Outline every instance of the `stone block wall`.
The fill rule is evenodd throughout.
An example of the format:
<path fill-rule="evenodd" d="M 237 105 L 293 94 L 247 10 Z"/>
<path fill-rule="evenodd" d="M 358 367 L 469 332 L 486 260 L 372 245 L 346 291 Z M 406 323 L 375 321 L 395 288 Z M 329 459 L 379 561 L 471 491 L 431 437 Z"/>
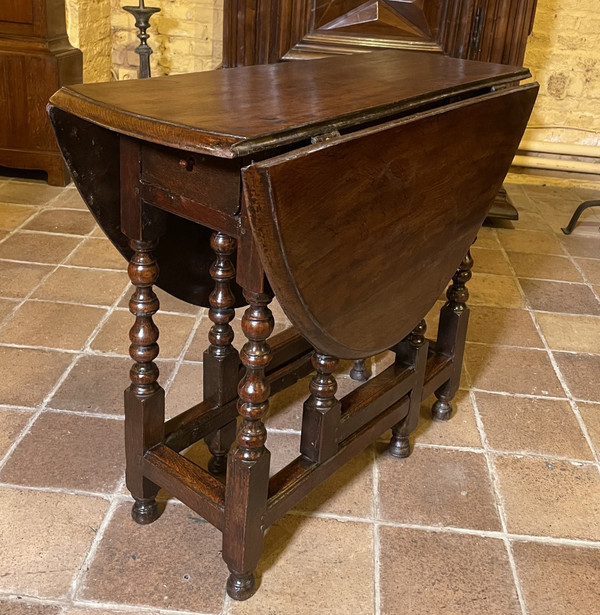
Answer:
<path fill-rule="evenodd" d="M 529 138 L 542 141 L 553 141 L 562 143 L 600 146 L 600 0 L 538 0 L 538 4 L 533 32 L 528 44 L 524 65 L 529 67 L 541 87 L 540 93 L 527 134 Z"/>

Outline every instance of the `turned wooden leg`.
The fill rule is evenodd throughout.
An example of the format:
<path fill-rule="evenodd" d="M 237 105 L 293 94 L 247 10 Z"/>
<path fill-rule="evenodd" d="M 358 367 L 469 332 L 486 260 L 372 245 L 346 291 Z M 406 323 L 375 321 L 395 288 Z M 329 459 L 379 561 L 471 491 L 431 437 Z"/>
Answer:
<path fill-rule="evenodd" d="M 159 308 L 159 301 L 152 288 L 158 276 L 158 266 L 152 253 L 156 245 L 154 241 L 131 240 L 130 244 L 134 252 L 129 265 L 128 272 L 135 290 L 129 303 L 130 312 L 136 317 L 129 334 L 131 344 L 129 350 L 131 358 L 135 361 L 130 371 L 131 384 L 125 392 L 126 481 L 128 488 L 135 500 L 132 511 L 132 517 L 137 523 L 146 524 L 153 522 L 159 516 L 155 498 L 160 488 L 142 475 L 142 459 L 147 450 L 160 443 L 164 437 L 164 392 L 157 382 L 159 371 L 154 361 L 160 351 L 157 342 L 159 335 L 158 330 L 153 321 L 153 316 Z"/>
<path fill-rule="evenodd" d="M 367 381 L 370 376 L 370 372 L 367 366 L 366 359 L 358 359 L 353 362 L 353 366 L 349 374 L 351 378 L 356 381 Z"/>
<path fill-rule="evenodd" d="M 469 310 L 466 304 L 469 294 L 466 284 L 471 279 L 472 273 L 473 260 L 469 251 L 453 277 L 452 282 L 447 291 L 447 303 L 441 308 L 436 350 L 452 358 L 453 365 L 450 379 L 435 392 L 437 400 L 432 407 L 432 419 L 438 421 L 447 421 L 452 415 L 452 400 L 458 389 L 460 381 L 469 315 Z"/>
<path fill-rule="evenodd" d="M 209 298 L 210 306 L 209 317 L 213 324 L 209 332 L 209 348 L 205 351 L 203 359 L 204 377 L 203 381 L 204 399 L 212 399 L 220 406 L 236 398 L 239 378 L 239 356 L 237 351 L 232 345 L 234 333 L 230 323 L 235 315 L 233 307 L 235 300 L 230 286 L 235 277 L 235 269 L 231 259 L 236 247 L 236 239 L 220 232 L 214 232 L 211 238 L 211 247 L 217 257 L 210 269 L 210 274 L 215 283 L 215 287 Z M 213 475 L 224 474 L 227 468 L 227 456 L 229 449 L 235 438 L 236 423 L 233 421 L 204 438 L 212 456 L 207 467 Z"/>
<path fill-rule="evenodd" d="M 262 421 L 269 407 L 270 386 L 264 372 L 271 359 L 271 350 L 266 340 L 273 331 L 274 321 L 268 305 L 273 297 L 264 293 L 244 292 L 249 305 L 242 318 L 242 328 L 248 340 L 241 350 L 241 360 L 247 371 L 238 388 L 238 413 L 243 419 L 228 461 L 225 503 L 225 525 L 223 533 L 223 557 L 228 566 L 230 573 L 227 583 L 227 592 L 234 600 L 244 600 L 253 595 L 256 590 L 254 572 L 263 550 L 263 534 L 262 519 L 265 513 L 268 492 L 270 453 L 265 446 L 267 431 Z"/>
<path fill-rule="evenodd" d="M 406 339 L 401 342 L 396 348 L 396 362 L 415 367 L 414 384 L 410 394 L 409 414 L 392 428 L 392 436 L 388 450 L 391 455 L 398 458 L 407 458 L 411 452 L 409 436 L 417 426 L 420 410 L 423 384 L 428 354 L 428 342 L 425 337 L 426 329 L 426 323 L 423 319 Z"/>
<path fill-rule="evenodd" d="M 336 434 L 341 418 L 341 402 L 334 397 L 337 390 L 337 383 L 333 373 L 338 363 L 338 359 L 315 351 L 312 357 L 312 364 L 316 372 L 312 378 L 309 386 L 310 396 L 304 403 L 300 451 L 302 455 L 315 462 L 322 462 L 334 455 L 338 449 Z"/>

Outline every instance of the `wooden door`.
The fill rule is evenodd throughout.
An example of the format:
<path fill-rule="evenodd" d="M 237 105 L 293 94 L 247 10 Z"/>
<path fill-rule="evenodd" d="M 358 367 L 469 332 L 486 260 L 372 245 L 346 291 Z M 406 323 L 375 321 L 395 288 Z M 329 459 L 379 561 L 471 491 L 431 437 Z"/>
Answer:
<path fill-rule="evenodd" d="M 444 53 L 456 57 L 511 64 L 522 64 L 527 36 L 531 30 L 537 0 L 225 0 L 224 31 L 224 63 L 226 67 L 276 62 L 285 59 L 300 59 L 364 51 L 377 47 L 422 50 Z"/>

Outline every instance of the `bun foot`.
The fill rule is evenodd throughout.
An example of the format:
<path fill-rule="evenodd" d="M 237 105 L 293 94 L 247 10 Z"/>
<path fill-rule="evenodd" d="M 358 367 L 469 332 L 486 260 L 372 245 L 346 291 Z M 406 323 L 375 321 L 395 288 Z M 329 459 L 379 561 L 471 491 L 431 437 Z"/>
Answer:
<path fill-rule="evenodd" d="M 451 416 L 452 412 L 452 407 L 451 402 L 443 399 L 439 399 L 432 405 L 432 417 L 434 421 L 440 422 L 444 422 L 449 420 Z"/>
<path fill-rule="evenodd" d="M 214 456 L 209 460 L 208 465 L 208 471 L 214 476 L 225 474 L 227 469 L 227 455 L 223 456 Z"/>
<path fill-rule="evenodd" d="M 352 380 L 363 382 L 368 380 L 370 376 L 369 370 L 366 364 L 366 359 L 359 359 L 354 361 L 353 366 L 349 374 Z"/>
<path fill-rule="evenodd" d="M 399 436 L 397 437 L 392 437 L 388 449 L 390 455 L 397 458 L 405 458 L 409 457 L 411 453 L 411 449 L 409 440 L 408 436 Z"/>
<path fill-rule="evenodd" d="M 253 596 L 256 591 L 256 586 L 254 574 L 252 573 L 240 575 L 232 571 L 228 578 L 226 586 L 227 594 L 233 599 L 239 601 L 243 601 Z"/>
<path fill-rule="evenodd" d="M 153 498 L 148 500 L 136 500 L 132 508 L 131 515 L 133 520 L 140 525 L 146 525 L 155 521 L 159 517 L 157 501 Z"/>

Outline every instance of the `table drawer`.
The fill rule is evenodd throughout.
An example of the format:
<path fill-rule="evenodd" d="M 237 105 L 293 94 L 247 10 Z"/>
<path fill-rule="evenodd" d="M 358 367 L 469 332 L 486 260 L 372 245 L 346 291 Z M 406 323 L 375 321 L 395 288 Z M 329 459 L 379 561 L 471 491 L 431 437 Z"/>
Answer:
<path fill-rule="evenodd" d="M 186 198 L 208 207 L 233 215 L 238 213 L 240 205 L 240 160 L 223 159 L 144 143 L 142 151 L 141 177 L 144 182 L 167 191 L 172 194 Z"/>

